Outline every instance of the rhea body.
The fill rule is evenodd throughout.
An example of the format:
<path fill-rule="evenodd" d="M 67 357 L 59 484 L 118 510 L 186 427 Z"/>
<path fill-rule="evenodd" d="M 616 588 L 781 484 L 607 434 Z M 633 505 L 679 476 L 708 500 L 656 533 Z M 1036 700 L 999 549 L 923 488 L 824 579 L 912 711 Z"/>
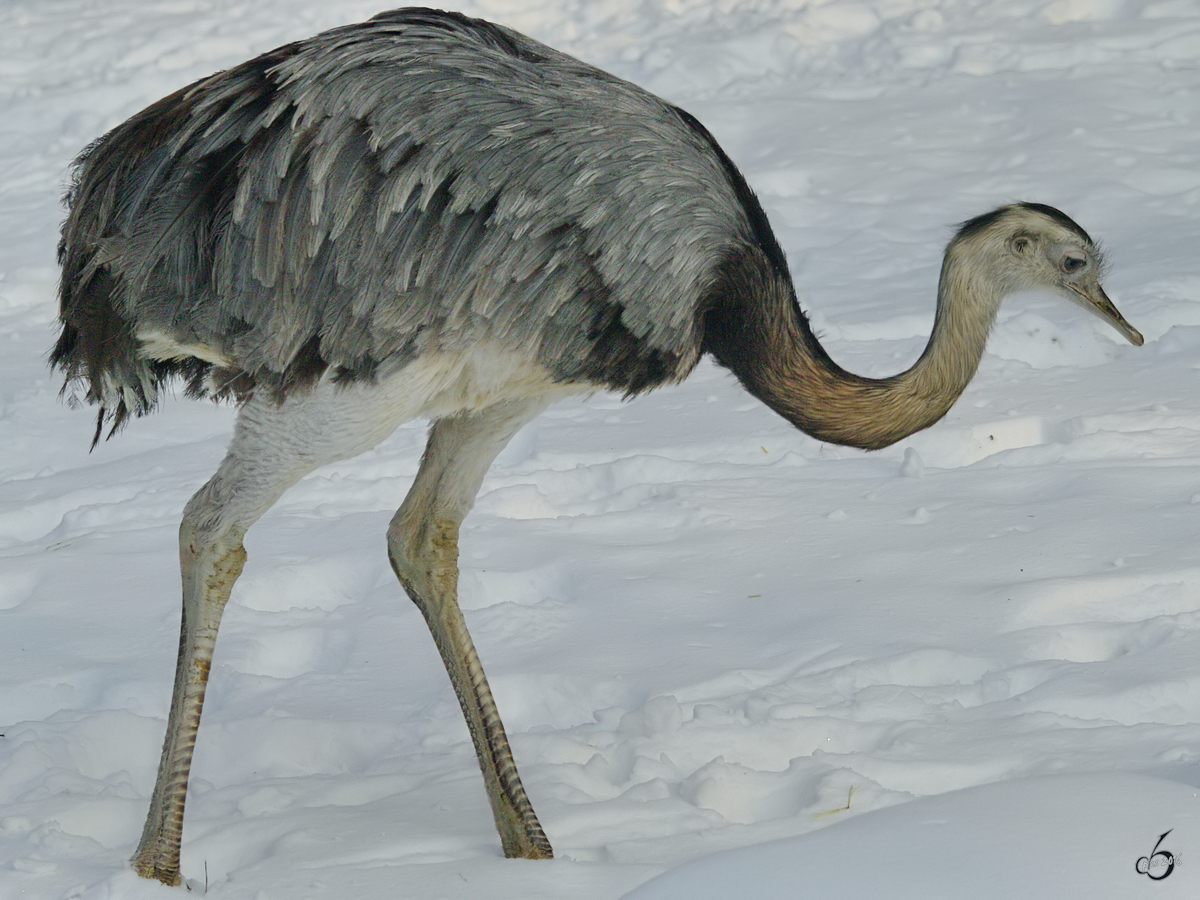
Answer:
<path fill-rule="evenodd" d="M 841 370 L 820 346 L 797 303 L 783 254 L 751 189 L 706 129 L 689 114 L 615 77 L 495 24 L 430 10 L 400 10 L 284 47 L 184 88 L 134 116 L 88 148 L 77 162 L 61 244 L 61 333 L 50 360 L 99 407 L 96 435 L 154 407 L 164 383 L 181 377 L 191 395 L 235 398 L 240 407 L 229 451 L 215 474 L 186 505 L 180 530 L 183 611 L 176 679 L 159 773 L 135 866 L 142 875 L 177 884 L 187 778 L 221 613 L 245 559 L 241 537 L 287 488 L 317 466 L 364 451 L 415 416 L 432 420 L 420 471 L 386 533 L 390 565 L 428 623 L 467 719 L 505 854 L 548 858 L 553 853 L 520 781 L 494 702 L 457 603 L 458 532 L 492 460 L 519 428 L 557 398 L 605 389 L 631 395 L 683 379 L 707 352 L 780 415 L 817 439 L 867 448 L 883 447 L 941 419 L 973 376 L 1002 298 L 1016 290 L 1055 290 L 1109 319 L 1132 343 L 1142 342 L 1099 287 L 1099 252 L 1086 233 L 1058 209 L 1029 203 L 1006 206 L 966 222 L 946 248 L 930 342 L 912 369 L 878 381 Z"/>

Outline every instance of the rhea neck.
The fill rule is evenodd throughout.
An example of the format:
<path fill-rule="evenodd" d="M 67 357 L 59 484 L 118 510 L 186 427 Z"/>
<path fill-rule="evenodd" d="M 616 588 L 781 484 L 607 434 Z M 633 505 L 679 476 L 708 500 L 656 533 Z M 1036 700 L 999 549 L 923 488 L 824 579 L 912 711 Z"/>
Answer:
<path fill-rule="evenodd" d="M 823 350 L 797 303 L 788 273 L 777 271 L 755 250 L 728 260 L 714 289 L 714 300 L 705 322 L 705 347 L 721 364 L 732 370 L 749 391 L 805 433 L 824 441 L 869 449 L 885 447 L 935 423 L 947 413 L 974 375 L 1005 289 L 997 280 L 969 265 L 965 249 L 953 244 L 947 249 L 940 279 L 934 328 L 922 355 L 908 371 L 882 379 L 870 379 L 845 371 Z"/>

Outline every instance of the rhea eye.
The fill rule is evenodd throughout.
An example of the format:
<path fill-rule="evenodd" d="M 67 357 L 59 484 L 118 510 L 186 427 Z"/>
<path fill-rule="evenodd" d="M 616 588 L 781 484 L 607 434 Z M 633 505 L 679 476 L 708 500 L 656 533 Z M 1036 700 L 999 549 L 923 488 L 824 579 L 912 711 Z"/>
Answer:
<path fill-rule="evenodd" d="M 1086 264 L 1086 258 L 1077 256 L 1065 256 L 1060 264 L 1063 271 L 1069 274 L 1073 274 L 1081 270 Z"/>

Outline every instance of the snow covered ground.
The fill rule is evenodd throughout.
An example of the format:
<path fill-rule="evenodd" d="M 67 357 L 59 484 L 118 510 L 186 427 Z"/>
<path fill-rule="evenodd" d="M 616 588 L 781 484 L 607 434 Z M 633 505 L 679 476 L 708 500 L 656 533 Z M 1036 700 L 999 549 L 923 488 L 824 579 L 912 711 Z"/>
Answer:
<path fill-rule="evenodd" d="M 1000 868 L 1026 877 L 1025 896 L 1170 896 L 1200 876 L 1200 550 L 1200 9 L 1193 0 L 483 0 L 455 7 L 508 24 L 664 95 L 704 120 L 758 191 L 792 266 L 799 294 L 836 360 L 868 376 L 897 372 L 917 358 L 930 326 L 940 252 L 954 223 L 1016 198 L 1055 204 L 1105 242 L 1112 266 L 1105 287 L 1147 343 L 1135 349 L 1099 321 L 1052 297 L 1022 296 L 1007 304 L 976 379 L 943 423 L 874 454 L 823 445 L 791 429 L 708 362 L 684 385 L 627 403 L 605 396 L 555 406 L 519 435 L 491 472 L 463 535 L 463 603 L 532 799 L 559 857 L 551 863 L 503 860 L 461 714 L 423 623 L 385 561 L 383 531 L 415 471 L 425 426 L 410 422 L 376 450 L 305 478 L 248 535 L 249 562 L 225 616 L 193 772 L 182 865 L 194 889 L 227 898 L 617 898 L 677 863 L 786 837 L 792 896 L 837 896 L 833 863 L 857 871 L 860 896 L 903 896 L 917 884 L 883 858 L 899 846 L 930 855 L 946 829 L 914 841 L 917 825 L 947 817 L 986 885 Z M 128 870 L 156 771 L 175 657 L 178 622 L 176 531 L 181 507 L 221 459 L 234 411 L 178 399 L 89 454 L 92 415 L 63 405 L 43 361 L 54 336 L 55 243 L 68 162 L 86 143 L 173 88 L 282 43 L 380 11 L 363 0 L 4 0 L 0 27 L 0 899 L 182 897 Z M 767 892 L 780 862 L 767 848 L 697 864 Z M 1066 829 L 1074 842 L 1064 889 L 1026 868 L 1024 852 Z M 1179 868 L 1157 883 L 1134 867 L 1169 829 Z"/>

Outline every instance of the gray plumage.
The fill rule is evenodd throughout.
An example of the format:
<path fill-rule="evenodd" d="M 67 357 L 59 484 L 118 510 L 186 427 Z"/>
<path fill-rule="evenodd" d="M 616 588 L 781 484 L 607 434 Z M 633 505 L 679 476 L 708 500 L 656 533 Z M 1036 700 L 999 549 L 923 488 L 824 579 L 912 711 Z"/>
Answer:
<path fill-rule="evenodd" d="M 1006 206 L 966 222 L 945 249 L 933 334 L 919 360 L 907 372 L 872 380 L 844 371 L 824 352 L 798 305 L 786 263 L 759 204 L 732 162 L 695 118 L 636 87 L 499 26 L 449 13 L 404 9 L 281 48 L 167 96 L 100 139 L 80 157 L 60 245 L 62 329 L 50 360 L 100 408 L 96 434 L 154 406 L 162 383 L 181 376 L 193 395 L 233 396 L 241 402 L 230 448 L 216 473 L 185 506 L 179 537 L 183 604 L 178 664 L 159 773 L 134 865 L 140 874 L 176 884 L 188 776 L 221 613 L 245 561 L 242 536 L 288 487 L 316 467 L 372 448 L 403 421 L 423 415 L 433 423 L 418 475 L 387 531 L 389 562 L 431 630 L 468 724 L 505 854 L 546 859 L 553 852 L 524 790 L 493 698 L 457 603 L 458 532 L 493 458 L 518 429 L 558 397 L 607 387 L 630 395 L 684 377 L 706 351 L 787 421 L 820 439 L 867 448 L 883 447 L 941 419 L 973 376 L 1001 301 L 1016 290 L 1053 290 L 1106 318 L 1134 344 L 1142 341 L 1099 286 L 1100 254 L 1087 233 L 1059 210 L 1033 202 Z"/>
<path fill-rule="evenodd" d="M 740 178 L 692 118 L 639 88 L 502 27 L 424 10 L 401 10 L 292 44 L 187 87 L 148 108 L 98 141 L 80 159 L 61 246 L 63 333 L 53 361 L 87 384 L 87 397 L 116 421 L 152 408 L 163 380 L 182 374 L 195 392 L 246 394 L 263 385 L 282 393 L 331 369 L 340 378 L 383 377 L 430 351 L 456 351 L 486 342 L 536 358 L 561 381 L 588 381 L 631 393 L 684 376 L 698 359 L 698 304 L 714 278 L 714 265 L 735 247 L 758 242 L 738 194 Z M 93 350 L 96 303 L 106 303 L 124 327 L 105 336 L 104 351 Z M 160 338 L 187 349 L 172 358 Z"/>

